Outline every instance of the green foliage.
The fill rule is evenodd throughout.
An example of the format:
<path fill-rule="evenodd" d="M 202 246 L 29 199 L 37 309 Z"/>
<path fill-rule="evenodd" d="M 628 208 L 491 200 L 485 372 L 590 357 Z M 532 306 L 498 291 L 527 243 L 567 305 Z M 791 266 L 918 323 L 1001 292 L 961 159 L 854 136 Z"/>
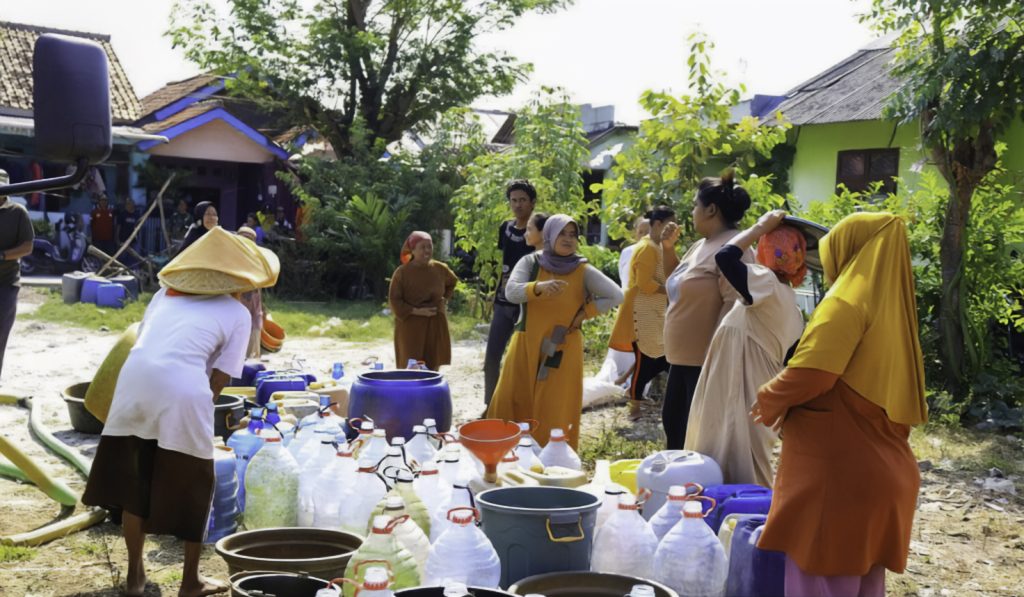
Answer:
<path fill-rule="evenodd" d="M 600 245 L 581 245 L 579 251 L 588 261 L 592 265 L 613 280 L 618 280 L 618 262 L 620 253 Z"/>
<path fill-rule="evenodd" d="M 293 192 L 305 202 L 308 215 L 304 229 L 308 247 L 295 247 L 300 254 L 297 264 L 306 282 L 289 288 L 298 288 L 304 296 L 343 296 L 358 297 L 366 290 L 381 298 L 386 288 L 386 279 L 397 265 L 400 248 L 407 234 L 415 228 L 431 231 L 450 228 L 452 219 L 449 204 L 450 196 L 463 182 L 467 165 L 484 151 L 484 137 L 478 120 L 468 111 L 460 109 L 443 114 L 435 126 L 425 128 L 421 134 L 431 142 L 420 151 L 399 150 L 384 159 L 379 158 L 385 151 L 381 140 L 374 149 L 359 145 L 353 154 L 329 161 L 315 158 L 301 160 L 299 175 L 285 177 Z"/>
<path fill-rule="evenodd" d="M 784 143 L 789 124 L 766 124 L 753 117 L 746 117 L 737 123 L 733 123 L 730 110 L 739 103 L 742 89 L 730 88 L 720 81 L 721 74 L 713 71 L 710 64 L 710 43 L 700 36 L 692 36 L 688 61 L 690 93 L 677 97 L 661 92 L 645 91 L 640 99 L 640 105 L 654 117 L 641 123 L 637 144 L 616 156 L 614 175 L 593 186 L 594 191 L 602 191 L 605 206 L 603 215 L 613 238 L 628 238 L 632 219 L 657 204 L 673 205 L 680 214 L 688 213 L 693 194 L 702 178 L 717 175 L 726 168 L 736 168 L 739 181 L 750 194 L 754 205 L 750 213 L 752 218 L 783 204 L 785 200 L 773 190 L 773 175 L 757 176 L 756 171 L 771 172 L 763 165 L 772 158 L 773 149 Z M 684 234 L 684 242 L 692 239 L 692 231 Z M 688 230 L 688 218 L 679 217 Z"/>
<path fill-rule="evenodd" d="M 964 291 L 967 368 L 967 387 L 964 395 L 949 394 L 938 382 L 942 377 L 942 363 L 938 321 L 939 310 L 945 288 L 938 265 L 940 261 L 940 243 L 946 206 L 949 200 L 949 188 L 935 171 L 926 170 L 914 188 L 900 183 L 898 194 L 876 199 L 880 184 L 861 193 L 851 192 L 843 188 L 828 201 L 812 203 L 801 216 L 830 226 L 856 211 L 888 211 L 899 215 L 906 221 L 914 269 L 921 339 L 928 379 L 932 388 L 930 401 L 937 412 L 975 419 L 987 412 L 1024 404 L 1024 384 L 1020 383 L 1019 370 L 1009 365 L 1004 355 L 1005 334 L 995 332 L 993 325 L 1024 330 L 1024 313 L 1020 298 L 1024 289 L 1024 263 L 1012 250 L 1024 242 L 1024 203 L 1015 187 L 998 182 L 1007 174 L 998 165 L 974 192 L 975 208 L 971 212 L 967 227 L 964 275 L 961 283 Z M 1010 420 L 1013 412 L 1004 415 Z"/>
<path fill-rule="evenodd" d="M 466 184 L 457 190 L 452 198 L 456 234 L 459 246 L 466 251 L 476 251 L 475 268 L 488 291 L 493 290 L 497 282 L 501 255 L 496 243 L 498 227 L 511 216 L 504 190 L 508 182 L 518 178 L 528 178 L 538 190 L 537 211 L 569 214 L 581 222 L 594 211 L 594 206 L 585 202 L 580 173 L 581 166 L 590 154 L 577 107 L 569 103 L 567 95 L 557 90 L 545 90 L 544 95 L 535 98 L 516 119 L 515 144 L 505 150 L 479 155 L 467 168 Z"/>
<path fill-rule="evenodd" d="M 569 3 L 565 0 L 482 0 L 477 2 L 400 0 L 229 0 L 226 12 L 205 0 L 180 0 L 175 7 L 168 36 L 201 70 L 234 75 L 228 89 L 254 101 L 262 108 L 283 116 L 286 124 L 313 128 L 329 141 L 339 157 L 400 139 L 404 132 L 430 122 L 451 107 L 467 106 L 480 96 L 508 94 L 530 69 L 506 53 L 480 51 L 475 41 L 481 35 L 510 28 L 524 13 L 554 11 Z"/>
<path fill-rule="evenodd" d="M 47 219 L 32 219 L 31 223 L 35 237 L 42 238 L 51 238 L 54 232 L 54 225 Z"/>
<path fill-rule="evenodd" d="M 990 197 L 978 196 L 993 185 L 989 175 L 998 168 L 999 153 L 997 141 L 1020 114 L 1019 98 L 1024 94 L 1024 4 L 1016 0 L 874 0 L 870 12 L 863 17 L 883 33 L 895 33 L 897 53 L 892 72 L 902 83 L 886 105 L 886 114 L 907 123 L 919 118 L 923 145 L 949 187 L 939 249 L 942 292 L 938 308 L 938 339 L 943 370 L 949 390 L 963 399 L 969 391 L 970 378 L 976 374 L 985 357 L 977 352 L 978 330 L 972 323 L 981 313 L 972 311 L 971 282 L 970 253 L 975 250 L 968 238 L 975 212 Z"/>

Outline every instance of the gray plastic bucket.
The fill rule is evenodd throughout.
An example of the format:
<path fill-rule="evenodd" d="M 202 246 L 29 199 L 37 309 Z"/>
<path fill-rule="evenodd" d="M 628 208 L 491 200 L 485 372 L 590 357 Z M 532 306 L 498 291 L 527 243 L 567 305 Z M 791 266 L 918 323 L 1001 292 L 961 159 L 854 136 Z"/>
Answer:
<path fill-rule="evenodd" d="M 592 545 L 595 533 L 596 513 L 601 503 L 599 498 L 587 492 L 566 488 L 541 486 L 498 488 L 484 491 L 475 498 L 481 513 L 482 529 L 498 553 L 502 566 L 500 586 L 506 588 L 520 579 L 549 572 L 588 571 L 590 567 Z"/>

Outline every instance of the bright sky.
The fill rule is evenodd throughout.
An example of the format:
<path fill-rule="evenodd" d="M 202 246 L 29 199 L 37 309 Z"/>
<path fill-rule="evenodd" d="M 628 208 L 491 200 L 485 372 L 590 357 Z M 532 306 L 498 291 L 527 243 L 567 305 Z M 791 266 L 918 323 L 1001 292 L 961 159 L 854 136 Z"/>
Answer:
<path fill-rule="evenodd" d="M 644 116 L 636 100 L 645 89 L 684 91 L 686 78 L 687 36 L 701 30 L 715 43 L 714 66 L 727 73 L 729 84 L 745 83 L 748 93 L 782 94 L 869 43 L 875 37 L 856 17 L 870 6 L 870 0 L 577 0 L 570 9 L 551 15 L 528 15 L 511 30 L 482 39 L 481 47 L 503 49 L 535 65 L 532 80 L 509 97 L 481 99 L 477 106 L 510 110 L 522 104 L 539 85 L 558 85 L 568 89 L 577 103 L 615 104 L 617 120 L 635 124 Z M 173 0 L 0 0 L 0 20 L 108 34 L 140 98 L 166 83 L 198 73 L 163 37 Z"/>

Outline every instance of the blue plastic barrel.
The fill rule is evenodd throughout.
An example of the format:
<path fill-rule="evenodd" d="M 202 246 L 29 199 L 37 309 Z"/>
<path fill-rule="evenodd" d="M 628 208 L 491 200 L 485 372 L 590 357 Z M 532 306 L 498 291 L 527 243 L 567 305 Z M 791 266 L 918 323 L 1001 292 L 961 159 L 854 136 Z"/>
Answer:
<path fill-rule="evenodd" d="M 367 371 L 357 376 L 350 391 L 348 411 L 348 418 L 371 418 L 376 428 L 383 428 L 389 438 L 403 437 L 407 440 L 411 439 L 414 426 L 420 424 L 427 418 L 435 419 L 439 433 L 450 430 L 452 418 L 452 402 L 448 383 L 441 374 L 432 371 L 414 370 Z"/>
<path fill-rule="evenodd" d="M 771 505 L 772 495 L 772 489 L 754 484 L 724 484 L 705 487 L 702 495 L 713 498 L 716 503 L 715 509 L 706 516 L 704 520 L 716 534 L 727 516 L 731 514 L 767 514 Z M 707 512 L 710 507 L 710 503 L 704 501 L 704 511 Z"/>
<path fill-rule="evenodd" d="M 81 298 L 81 302 L 86 303 L 91 303 L 95 304 L 97 301 L 97 292 L 100 286 L 110 282 L 106 279 L 101 277 L 91 277 L 85 279 L 82 283 Z"/>
<path fill-rule="evenodd" d="M 114 283 L 106 283 L 99 286 L 97 290 L 96 302 L 97 306 L 111 308 L 124 308 L 128 295 L 127 290 L 123 285 Z"/>
<path fill-rule="evenodd" d="M 229 447 L 217 447 L 214 456 L 214 463 L 216 482 L 206 541 L 208 543 L 213 543 L 223 537 L 234 533 L 237 528 L 237 520 L 239 513 L 237 494 L 239 486 L 236 470 L 236 459 L 233 450 Z"/>
<path fill-rule="evenodd" d="M 113 276 L 109 278 L 110 282 L 120 284 L 124 286 L 130 300 L 137 300 L 140 292 L 140 285 L 139 281 L 135 276 L 128 274 L 122 274 L 124 275 Z"/>
<path fill-rule="evenodd" d="M 726 590 L 726 595 L 738 597 L 772 597 L 784 594 L 785 554 L 781 552 L 763 550 L 756 547 L 766 520 L 765 515 L 751 514 L 740 516 L 733 532 L 729 557 L 729 571 Z"/>

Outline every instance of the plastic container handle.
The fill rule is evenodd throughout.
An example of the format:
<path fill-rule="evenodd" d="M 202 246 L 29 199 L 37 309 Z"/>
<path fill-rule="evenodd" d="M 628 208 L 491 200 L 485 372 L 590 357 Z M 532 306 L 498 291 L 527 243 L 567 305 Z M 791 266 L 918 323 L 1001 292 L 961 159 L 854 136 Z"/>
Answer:
<path fill-rule="evenodd" d="M 579 515 L 575 522 L 577 526 L 578 534 L 577 536 L 571 536 L 556 538 L 553 533 L 552 524 L 552 517 L 548 517 L 546 520 L 546 528 L 550 541 L 557 543 L 571 543 L 581 541 L 585 539 L 585 533 L 582 527 L 582 515 Z M 556 520 L 555 524 L 573 524 L 569 522 L 557 522 Z"/>
<path fill-rule="evenodd" d="M 225 415 L 225 425 L 226 429 L 233 431 L 240 430 L 243 426 L 240 421 L 236 423 L 232 423 L 233 419 L 233 411 L 228 411 Z"/>
<path fill-rule="evenodd" d="M 705 489 L 703 485 L 695 482 L 689 482 L 684 484 L 684 489 L 686 489 L 688 494 L 689 494 L 688 490 L 691 488 L 696 488 L 696 491 L 691 495 L 695 496 L 702 495 Z"/>
<path fill-rule="evenodd" d="M 652 489 L 644 488 L 638 488 L 636 496 L 636 506 L 643 506 L 653 495 Z"/>

